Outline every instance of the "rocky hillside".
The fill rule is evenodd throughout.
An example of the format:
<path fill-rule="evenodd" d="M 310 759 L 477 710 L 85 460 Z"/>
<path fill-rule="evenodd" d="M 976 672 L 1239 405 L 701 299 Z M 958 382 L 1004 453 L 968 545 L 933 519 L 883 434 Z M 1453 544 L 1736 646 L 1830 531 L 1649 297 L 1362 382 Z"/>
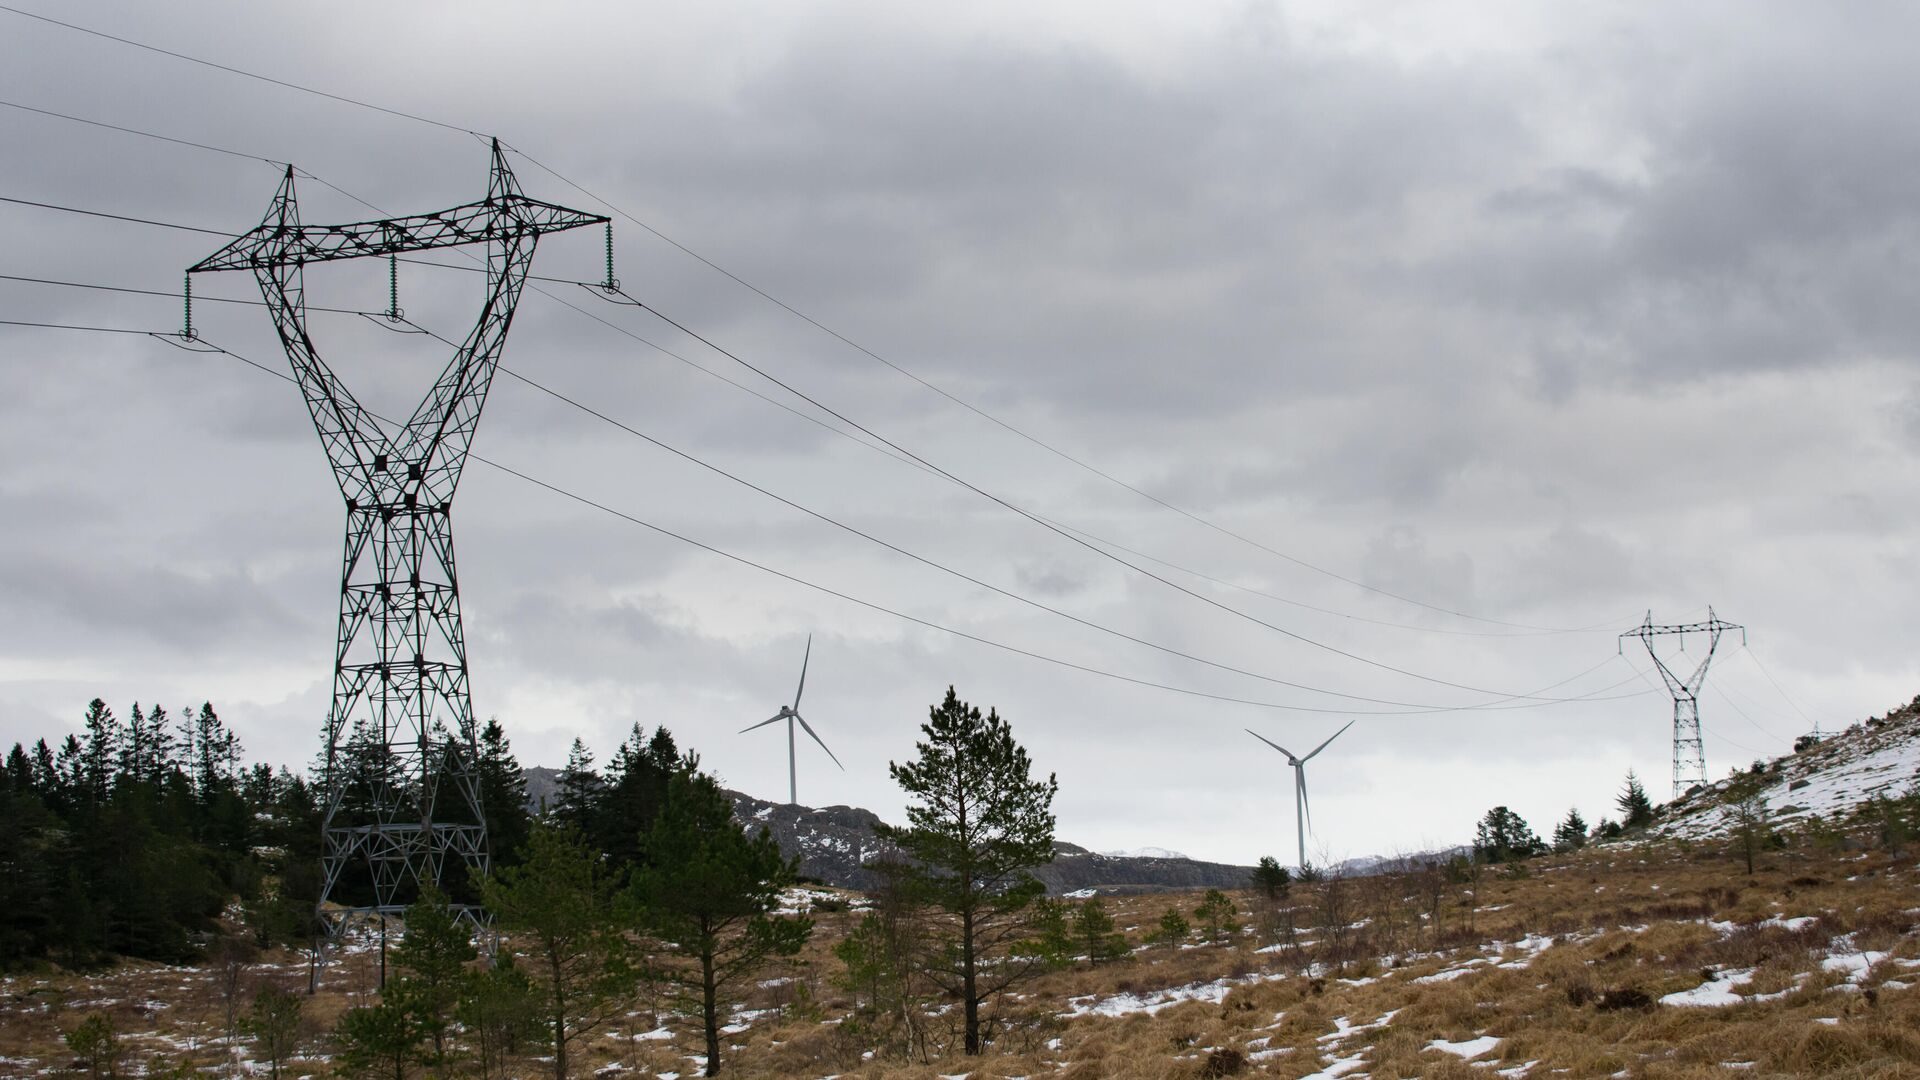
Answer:
<path fill-rule="evenodd" d="M 802 876 L 837 887 L 867 889 L 878 885 L 878 877 L 863 864 L 889 849 L 874 836 L 873 826 L 881 820 L 872 811 L 846 806 L 815 808 L 769 802 L 732 790 L 736 816 L 750 827 L 766 826 L 787 855 L 799 857 Z M 1190 859 L 1173 853 L 1122 855 L 1097 853 L 1070 843 L 1055 843 L 1056 860 L 1036 873 L 1054 894 L 1091 890 L 1113 894 L 1132 894 L 1214 887 L 1239 889 L 1247 884 L 1252 868 Z M 530 805 L 537 809 L 553 796 L 558 770 L 537 766 L 525 770 Z"/>
<path fill-rule="evenodd" d="M 1680 839 L 1699 839 L 1726 832 L 1730 826 L 1730 807 L 1742 799 L 1757 799 L 1764 805 L 1767 824 L 1774 832 L 1799 829 L 1820 820 L 1837 825 L 1855 817 L 1877 800 L 1896 800 L 1920 791 L 1920 696 L 1912 702 L 1828 736 L 1798 752 L 1762 763 L 1663 806 L 1657 834 Z"/>
<path fill-rule="evenodd" d="M 874 836 L 873 827 L 880 819 L 868 810 L 845 806 L 818 808 L 772 803 L 733 791 L 737 817 L 750 826 L 767 826 L 785 853 L 801 857 L 800 874 L 831 885 L 857 889 L 873 888 L 879 880 L 864 864 L 890 849 Z M 1092 890 L 1104 893 L 1140 893 L 1213 887 L 1240 888 L 1247 884 L 1252 868 L 1174 857 L 1106 856 L 1069 843 L 1056 842 L 1054 862 L 1035 872 L 1054 894 Z"/>

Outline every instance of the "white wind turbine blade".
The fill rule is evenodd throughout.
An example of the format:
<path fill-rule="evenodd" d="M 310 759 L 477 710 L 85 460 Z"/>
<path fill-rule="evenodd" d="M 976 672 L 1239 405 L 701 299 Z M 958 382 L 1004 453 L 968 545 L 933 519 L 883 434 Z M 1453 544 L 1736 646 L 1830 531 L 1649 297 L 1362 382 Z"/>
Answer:
<path fill-rule="evenodd" d="M 793 716 L 810 737 L 825 751 L 829 754 L 830 758 L 844 771 L 844 766 L 799 713 L 795 712 Z"/>
<path fill-rule="evenodd" d="M 1308 831 L 1311 832 L 1311 822 L 1310 801 L 1308 797 L 1304 768 L 1296 765 L 1296 775 L 1305 822 Z"/>
<path fill-rule="evenodd" d="M 1344 726 L 1302 759 L 1299 759 L 1303 761 L 1309 760 L 1323 750 L 1328 745 L 1342 734 L 1357 721 L 1350 721 Z"/>
<path fill-rule="evenodd" d="M 804 684 L 808 662 L 810 658 L 811 634 L 809 634 L 805 652 L 803 656 L 803 665 L 794 701 L 792 708 L 797 711 L 804 688 Z"/>
<path fill-rule="evenodd" d="M 746 733 L 779 721 L 785 718 L 788 711 L 785 709 L 766 720 L 741 730 L 741 733 Z"/>
<path fill-rule="evenodd" d="M 1299 760 L 1284 748 L 1249 729 L 1242 729 L 1252 736 L 1276 750 L 1280 752 L 1288 758 L 1290 763 Z"/>

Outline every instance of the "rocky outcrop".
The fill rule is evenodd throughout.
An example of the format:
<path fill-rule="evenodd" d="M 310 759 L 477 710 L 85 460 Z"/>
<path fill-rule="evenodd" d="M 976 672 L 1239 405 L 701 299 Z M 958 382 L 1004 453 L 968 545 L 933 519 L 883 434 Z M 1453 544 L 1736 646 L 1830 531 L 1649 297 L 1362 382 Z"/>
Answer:
<path fill-rule="evenodd" d="M 800 857 L 800 874 L 826 884 L 853 889 L 872 889 L 879 884 L 877 875 L 865 864 L 894 850 L 876 837 L 872 827 L 881 820 L 869 810 L 846 806 L 812 808 L 767 802 L 739 792 L 732 792 L 737 818 L 752 828 L 766 826 L 787 855 Z M 1056 843 L 1054 863 L 1036 869 L 1035 874 L 1055 894 L 1091 889 L 1106 893 L 1138 893 L 1211 887 L 1236 888 L 1247 885 L 1252 868 L 1180 858 L 1146 858 L 1102 855 L 1069 843 Z"/>

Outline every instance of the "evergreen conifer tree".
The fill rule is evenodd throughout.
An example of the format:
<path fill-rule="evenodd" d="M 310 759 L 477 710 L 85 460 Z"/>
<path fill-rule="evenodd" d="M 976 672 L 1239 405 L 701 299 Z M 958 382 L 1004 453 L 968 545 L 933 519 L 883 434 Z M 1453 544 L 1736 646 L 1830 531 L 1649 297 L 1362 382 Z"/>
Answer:
<path fill-rule="evenodd" d="M 1237 908 L 1230 897 L 1217 888 L 1209 888 L 1203 896 L 1201 904 L 1196 907 L 1194 914 L 1202 927 L 1206 938 L 1214 943 L 1226 943 L 1241 930 Z"/>
<path fill-rule="evenodd" d="M 432 1045 L 431 1062 L 437 1074 L 446 1074 L 449 1067 L 448 1032 L 465 978 L 465 966 L 477 958 L 469 927 L 457 921 L 445 895 L 429 885 L 404 914 L 405 933 L 392 958 L 400 977 L 389 983 L 387 991 L 402 1007 L 410 1011 L 419 1030 Z"/>
<path fill-rule="evenodd" d="M 751 838 L 733 815 L 732 802 L 713 779 L 688 765 L 672 776 L 665 801 L 644 841 L 640 866 L 634 873 L 633 894 L 644 930 L 674 947 L 660 958 L 661 971 L 680 998 L 698 1011 L 706 1040 L 706 1076 L 716 1076 L 721 1068 L 719 1032 L 725 1009 L 738 987 L 771 957 L 797 953 L 812 933 L 811 918 L 773 915 L 782 889 L 793 882 L 798 859 L 786 859 L 765 827 Z"/>
<path fill-rule="evenodd" d="M 478 767 L 481 802 L 487 818 L 487 833 L 491 856 L 496 865 L 512 864 L 525 843 L 532 824 L 524 771 L 513 753 L 503 727 L 497 720 L 489 720 L 477 739 L 479 755 Z"/>
<path fill-rule="evenodd" d="M 1098 966 L 1125 957 L 1129 951 L 1125 935 L 1118 932 L 1114 921 L 1097 897 L 1088 897 L 1074 911 L 1073 931 L 1081 951 L 1086 955 L 1091 966 Z"/>
<path fill-rule="evenodd" d="M 593 766 L 593 755 L 581 739 L 576 737 L 570 749 L 567 761 L 559 775 L 553 803 L 547 809 L 546 820 L 555 827 L 574 830 L 583 840 L 593 841 L 598 838 L 596 818 L 604 781 Z"/>
<path fill-rule="evenodd" d="M 1584 847 L 1588 839 L 1588 825 L 1575 807 L 1570 809 L 1567 816 L 1556 828 L 1554 834 L 1554 849 L 1562 853 L 1574 851 Z"/>
<path fill-rule="evenodd" d="M 1277 900 L 1285 894 L 1292 880 L 1292 874 L 1272 856 L 1261 856 L 1251 876 L 1253 885 L 1261 891 L 1269 901 Z"/>
<path fill-rule="evenodd" d="M 1646 791 L 1634 772 L 1630 769 L 1626 777 L 1624 789 L 1616 799 L 1616 804 L 1622 816 L 1621 825 L 1628 830 L 1641 829 L 1651 824 L 1654 816 L 1653 805 Z"/>
<path fill-rule="evenodd" d="M 552 1056 L 554 1080 L 567 1080 L 571 1047 L 624 1012 L 633 993 L 635 950 L 623 929 L 631 920 L 621 901 L 621 881 L 575 831 L 541 823 L 532 829 L 521 864 L 499 870 L 482 883 L 482 899 L 528 959 L 524 971 L 536 987 Z"/>
<path fill-rule="evenodd" d="M 934 925 L 942 946 L 926 965 L 929 978 L 961 1003 L 965 1053 L 977 1056 L 983 1049 L 988 1028 L 980 1007 L 998 993 L 1043 971 L 1045 963 L 1021 954 L 1020 944 L 1031 936 L 1027 916 L 1045 888 L 1028 870 L 1051 861 L 1055 819 L 1050 807 L 1058 787 L 1055 776 L 1033 781 L 1027 752 L 1013 739 L 1008 723 L 991 710 L 985 717 L 950 688 L 941 704 L 932 708 L 914 762 L 888 765 L 890 774 L 909 796 L 908 827 L 879 826 L 875 833 L 900 848 L 917 889 L 950 918 Z"/>
<path fill-rule="evenodd" d="M 1475 852 L 1480 861 L 1488 863 L 1505 863 L 1529 858 L 1543 853 L 1547 850 L 1546 846 L 1522 818 L 1505 806 L 1495 806 L 1480 820 L 1476 833 Z"/>
<path fill-rule="evenodd" d="M 599 848 L 618 864 L 630 866 L 641 861 L 641 840 L 651 829 L 666 801 L 669 783 L 683 765 L 671 734 L 664 727 L 656 729 L 650 740 L 645 738 L 641 725 L 635 724 L 628 739 L 621 744 L 607 765 L 605 781 L 597 796 L 592 835 Z"/>

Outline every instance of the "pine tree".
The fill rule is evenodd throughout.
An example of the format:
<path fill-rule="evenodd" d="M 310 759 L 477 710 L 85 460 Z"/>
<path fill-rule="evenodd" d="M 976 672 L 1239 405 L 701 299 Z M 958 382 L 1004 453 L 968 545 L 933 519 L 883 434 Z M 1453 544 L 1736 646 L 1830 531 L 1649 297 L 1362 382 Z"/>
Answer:
<path fill-rule="evenodd" d="M 798 859 L 786 859 L 765 827 L 750 838 L 733 815 L 732 801 L 711 777 L 698 772 L 690 764 L 672 776 L 665 802 L 644 841 L 642 863 L 634 875 L 633 894 L 645 932 L 673 946 L 662 958 L 661 969 L 677 996 L 699 1011 L 706 1041 L 706 1076 L 716 1076 L 721 1068 L 719 1033 L 724 1009 L 738 987 L 772 957 L 798 953 L 811 934 L 812 920 L 801 916 L 773 916 L 782 889 L 793 882 Z"/>
<path fill-rule="evenodd" d="M 470 1042 L 481 1080 L 504 1076 L 507 1057 L 519 1053 L 521 1047 L 541 1038 L 544 1031 L 540 1002 L 534 985 L 507 954 L 500 956 L 490 970 L 469 973 L 454 1013 Z"/>
<path fill-rule="evenodd" d="M 121 752 L 123 737 L 120 723 L 103 700 L 96 698 L 91 701 L 83 718 L 86 738 L 80 761 L 82 790 L 86 798 L 95 804 L 104 803 L 110 794 Z"/>
<path fill-rule="evenodd" d="M 1226 943 L 1242 929 L 1238 916 L 1237 907 L 1225 893 L 1216 888 L 1209 888 L 1203 896 L 1201 904 L 1196 907 L 1194 914 L 1202 927 L 1207 940 L 1217 943 Z"/>
<path fill-rule="evenodd" d="M 399 977 L 389 984 L 387 993 L 395 997 L 399 1004 L 411 1012 L 417 1027 L 432 1044 L 431 1062 L 438 1075 L 448 1071 L 448 1032 L 464 981 L 466 965 L 477 958 L 469 927 L 458 921 L 444 894 L 429 885 L 404 914 L 405 934 L 392 956 Z"/>
<path fill-rule="evenodd" d="M 478 737 L 478 767 L 481 804 L 487 817 L 487 836 L 492 858 L 495 863 L 505 865 L 515 861 L 527 838 L 532 824 L 524 772 L 514 755 L 502 725 L 496 720 L 489 720 Z"/>
<path fill-rule="evenodd" d="M 297 1052 L 302 1008 L 302 997 L 278 987 L 268 986 L 259 991 L 254 998 L 248 1015 L 241 1028 L 256 1041 L 257 1056 L 269 1063 L 271 1080 L 280 1080 L 282 1064 Z"/>
<path fill-rule="evenodd" d="M 1622 815 L 1622 826 L 1628 830 L 1644 828 L 1653 822 L 1654 810 L 1650 798 L 1634 772 L 1630 769 L 1626 777 L 1624 789 L 1616 799 L 1616 804 Z"/>
<path fill-rule="evenodd" d="M 1009 725 L 992 710 L 984 717 L 949 689 L 942 703 L 930 710 L 914 763 L 889 765 L 889 773 L 913 801 L 907 809 L 909 827 L 878 826 L 875 833 L 904 852 L 912 878 L 934 906 L 951 916 L 937 926 L 944 946 L 927 966 L 928 977 L 962 1004 L 965 1053 L 975 1056 L 983 1051 L 986 1031 L 979 1007 L 994 995 L 1043 972 L 1045 963 L 1017 955 L 1016 945 L 1027 936 L 1026 915 L 1045 888 L 1028 870 L 1051 861 L 1055 819 L 1051 809 L 1058 779 L 1032 780 L 1027 752 L 1013 739 Z"/>
<path fill-rule="evenodd" d="M 1476 834 L 1475 851 L 1481 861 L 1489 863 L 1513 862 L 1542 854 L 1547 850 L 1546 846 L 1522 818 L 1505 806 L 1495 806 L 1481 819 Z"/>
<path fill-rule="evenodd" d="M 1554 850 L 1564 853 L 1576 850 L 1584 847 L 1588 840 L 1589 832 L 1587 824 L 1576 808 L 1570 808 L 1568 815 L 1555 829 L 1554 838 Z"/>
<path fill-rule="evenodd" d="M 593 756 L 582 740 L 576 737 L 570 749 L 567 761 L 558 778 L 553 804 L 547 808 L 547 822 L 556 827 L 573 829 L 582 839 L 597 840 L 596 816 L 605 781 L 593 767 Z"/>
<path fill-rule="evenodd" d="M 1269 901 L 1277 900 L 1286 893 L 1292 880 L 1292 874 L 1272 856 L 1261 856 L 1252 875 L 1252 884 L 1261 891 Z"/>
<path fill-rule="evenodd" d="M 8 791 L 14 794 L 25 795 L 36 793 L 35 776 L 32 762 L 22 744 L 16 742 L 7 756 L 5 768 L 5 782 Z"/>
<path fill-rule="evenodd" d="M 1169 946 L 1177 946 L 1184 943 L 1191 933 L 1191 925 L 1178 908 L 1174 907 L 1166 910 L 1162 915 L 1158 923 L 1158 931 L 1156 937 L 1163 943 Z"/>
<path fill-rule="evenodd" d="M 1125 936 L 1116 930 L 1114 921 L 1096 896 L 1084 900 L 1074 912 L 1073 931 L 1080 949 L 1088 959 L 1090 966 L 1098 966 L 1127 956 L 1129 951 Z"/>
<path fill-rule="evenodd" d="M 619 746 L 607 767 L 605 781 L 597 795 L 592 837 L 602 851 L 619 865 L 636 865 L 641 859 L 641 840 L 651 829 L 665 803 L 670 780 L 683 766 L 671 735 L 665 728 L 657 728 L 650 741 L 636 722 L 628 739 Z"/>
<path fill-rule="evenodd" d="M 351 1008 L 342 1014 L 334 1032 L 339 1051 L 338 1060 L 351 1074 L 405 1080 L 409 1069 L 417 1061 L 422 1035 L 415 1016 L 395 999 L 384 998 L 376 1004 Z"/>
<path fill-rule="evenodd" d="M 556 1080 L 567 1080 L 570 1047 L 624 1012 L 633 990 L 635 950 L 623 930 L 630 917 L 621 902 L 621 882 L 576 832 L 542 824 L 531 830 L 522 864 L 497 871 L 482 883 L 482 899 L 527 958 L 525 972 L 537 988 Z"/>
<path fill-rule="evenodd" d="M 232 790 L 241 747 L 238 738 L 225 727 L 209 701 L 200 706 L 194 720 L 192 738 L 192 771 L 196 791 L 203 802 L 211 802 L 218 794 Z"/>

